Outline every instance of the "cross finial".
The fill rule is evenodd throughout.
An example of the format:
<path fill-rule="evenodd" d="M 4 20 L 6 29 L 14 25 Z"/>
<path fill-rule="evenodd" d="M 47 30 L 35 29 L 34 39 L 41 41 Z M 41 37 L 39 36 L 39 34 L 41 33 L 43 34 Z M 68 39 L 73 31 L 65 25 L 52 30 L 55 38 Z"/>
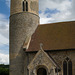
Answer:
<path fill-rule="evenodd" d="M 43 45 L 44 44 L 40 43 L 40 49 L 43 50 Z"/>

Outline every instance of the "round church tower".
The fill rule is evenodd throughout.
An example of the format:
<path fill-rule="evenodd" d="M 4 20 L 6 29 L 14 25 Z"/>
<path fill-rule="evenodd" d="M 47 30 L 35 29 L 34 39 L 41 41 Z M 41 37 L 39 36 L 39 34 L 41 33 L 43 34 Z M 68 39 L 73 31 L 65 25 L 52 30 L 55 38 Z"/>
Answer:
<path fill-rule="evenodd" d="M 39 23 L 38 8 L 38 0 L 11 0 L 11 4 L 10 15 L 10 75 L 25 75 L 24 72 L 25 74 L 24 70 L 25 71 L 24 69 L 26 60 L 26 55 L 24 51 L 23 52 L 23 48 L 27 49 L 29 45 L 30 39 L 32 35 L 35 31 Z"/>

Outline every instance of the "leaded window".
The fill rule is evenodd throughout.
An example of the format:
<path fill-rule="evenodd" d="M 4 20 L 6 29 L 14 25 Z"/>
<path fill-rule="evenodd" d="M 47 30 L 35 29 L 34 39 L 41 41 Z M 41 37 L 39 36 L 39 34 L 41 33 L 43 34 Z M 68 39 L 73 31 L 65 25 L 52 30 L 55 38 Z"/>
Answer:
<path fill-rule="evenodd" d="M 72 75 L 72 62 L 68 57 L 64 60 L 63 65 L 63 75 Z"/>

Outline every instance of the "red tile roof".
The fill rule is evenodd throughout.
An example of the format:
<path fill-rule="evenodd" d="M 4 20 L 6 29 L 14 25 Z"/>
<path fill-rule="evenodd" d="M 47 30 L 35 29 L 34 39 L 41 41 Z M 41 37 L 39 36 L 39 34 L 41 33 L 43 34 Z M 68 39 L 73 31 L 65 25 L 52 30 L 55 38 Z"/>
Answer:
<path fill-rule="evenodd" d="M 32 37 L 30 44 L 29 49 L 25 51 L 38 51 L 40 48 L 40 43 L 43 43 L 43 49 L 46 50 L 56 50 L 65 49 L 69 49 L 74 48 L 75 50 L 75 21 L 71 21 L 73 22 L 64 22 L 49 24 L 39 25 Z"/>

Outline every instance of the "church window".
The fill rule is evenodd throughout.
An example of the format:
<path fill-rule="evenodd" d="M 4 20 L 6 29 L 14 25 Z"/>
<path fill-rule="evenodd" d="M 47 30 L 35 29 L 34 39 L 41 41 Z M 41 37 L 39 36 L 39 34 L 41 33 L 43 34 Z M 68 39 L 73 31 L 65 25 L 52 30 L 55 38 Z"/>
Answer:
<path fill-rule="evenodd" d="M 24 0 L 22 6 L 23 4 L 23 11 L 28 11 L 28 2 L 25 0 Z"/>
<path fill-rule="evenodd" d="M 25 6 L 24 5 L 25 5 L 23 0 L 23 10 L 24 12 L 25 10 Z"/>
<path fill-rule="evenodd" d="M 72 62 L 70 60 L 68 63 L 68 75 L 72 75 Z"/>
<path fill-rule="evenodd" d="M 37 75 L 47 75 L 47 73 L 46 69 L 42 68 L 39 68 L 37 71 Z"/>
<path fill-rule="evenodd" d="M 26 11 L 28 11 L 28 2 L 26 0 Z"/>
<path fill-rule="evenodd" d="M 67 75 L 67 62 L 65 60 L 63 63 L 63 75 Z"/>
<path fill-rule="evenodd" d="M 63 75 L 72 75 L 72 62 L 71 61 L 68 57 L 64 60 L 63 65 Z"/>

